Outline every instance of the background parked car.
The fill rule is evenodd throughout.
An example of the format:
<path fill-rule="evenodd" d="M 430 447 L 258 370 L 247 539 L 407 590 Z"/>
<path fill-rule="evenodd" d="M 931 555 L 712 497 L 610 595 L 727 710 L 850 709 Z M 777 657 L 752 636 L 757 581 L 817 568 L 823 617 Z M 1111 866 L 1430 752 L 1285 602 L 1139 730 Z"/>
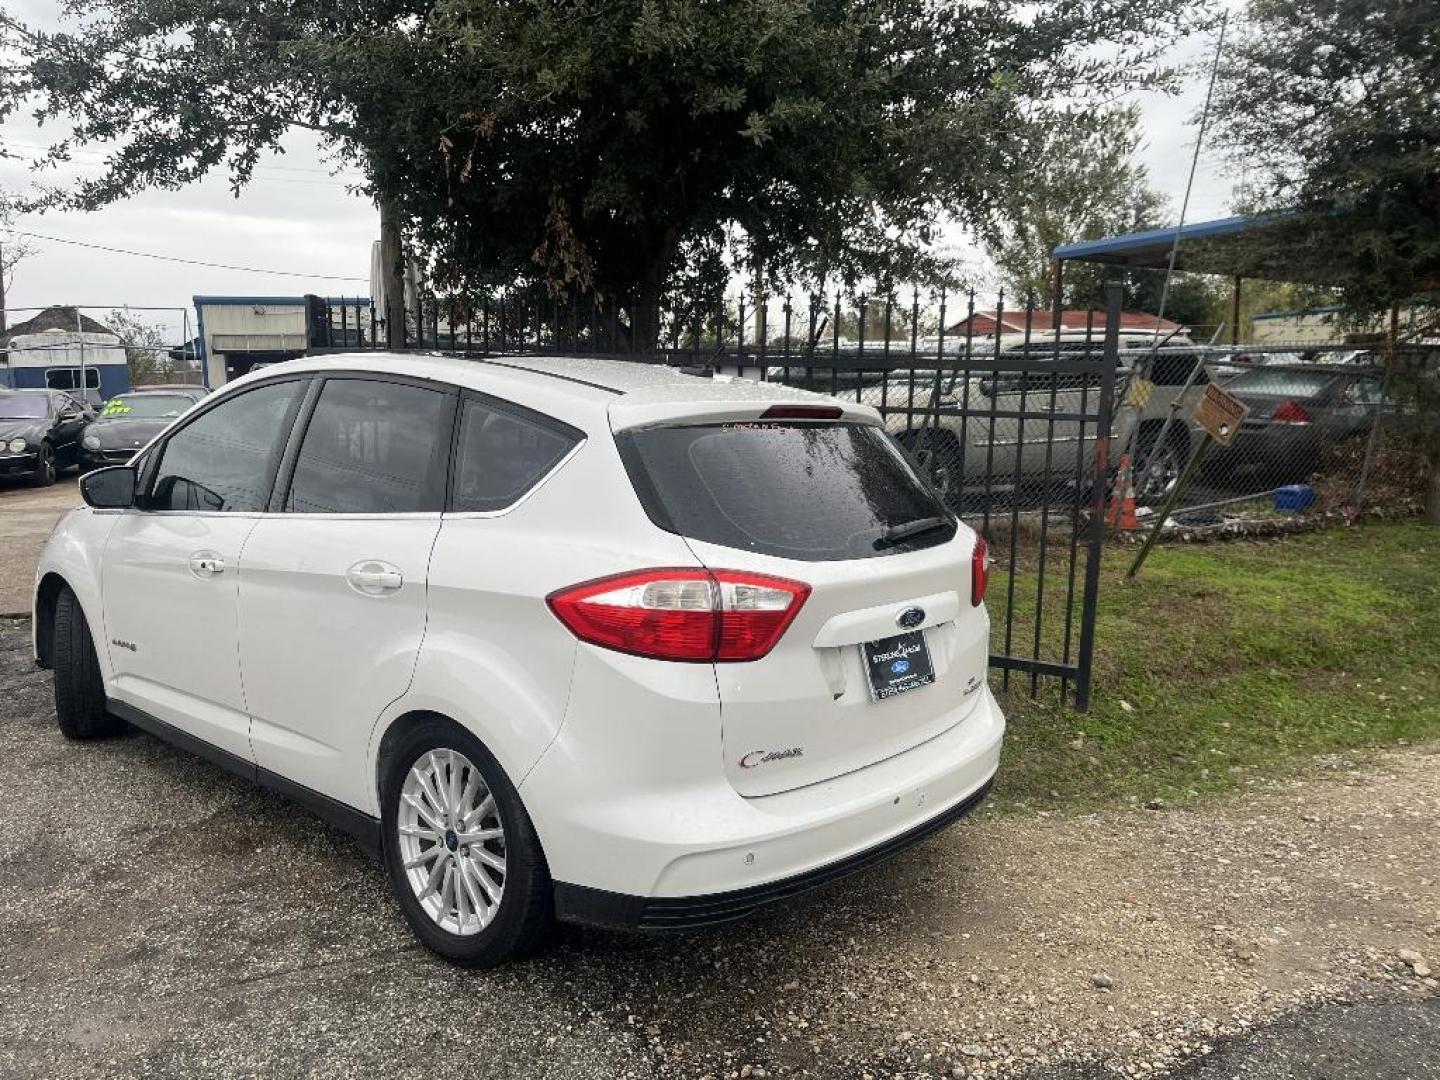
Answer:
<path fill-rule="evenodd" d="M 1384 406 L 1383 373 L 1375 369 L 1308 366 L 1269 366 L 1252 369 L 1228 381 L 1224 388 L 1249 406 L 1249 413 L 1229 448 L 1212 450 L 1204 463 L 1206 476 L 1234 481 L 1248 475 L 1258 478 L 1266 487 L 1307 478 L 1319 466 L 1325 449 L 1347 439 L 1363 437 L 1369 431 L 1377 406 Z"/>
<path fill-rule="evenodd" d="M 208 393 L 204 387 L 166 385 L 140 388 L 111 398 L 93 421 L 86 426 L 81 437 L 80 462 L 87 469 L 126 462 L 173 421 Z"/>
<path fill-rule="evenodd" d="M 884 411 L 889 429 L 914 455 L 949 503 L 959 506 L 967 496 L 1006 494 L 1022 500 L 1041 501 L 1052 496 L 1057 487 L 1089 482 L 1099 433 L 1093 423 L 1083 424 L 1077 417 L 1094 410 L 1100 383 L 1100 373 L 1038 370 L 995 374 L 941 370 L 879 380 L 857 391 L 860 400 Z M 1141 500 L 1158 501 L 1175 483 L 1193 442 L 1191 415 L 1209 380 L 1207 364 L 1223 354 L 1195 346 L 1121 350 L 1117 375 L 1117 407 L 1111 433 L 1113 443 L 1131 445 L 1138 461 L 1154 461 L 1154 466 L 1139 482 Z M 1007 355 L 1031 355 L 1040 360 L 1055 356 L 1098 355 L 1102 347 L 1098 342 L 1050 340 L 1007 351 Z M 1179 404 L 1161 446 L 1159 436 L 1178 396 Z"/>
<path fill-rule="evenodd" d="M 29 479 L 39 486 L 53 485 L 59 470 L 79 466 L 81 431 L 96 413 L 65 392 L 38 389 L 0 391 L 0 477 Z"/>

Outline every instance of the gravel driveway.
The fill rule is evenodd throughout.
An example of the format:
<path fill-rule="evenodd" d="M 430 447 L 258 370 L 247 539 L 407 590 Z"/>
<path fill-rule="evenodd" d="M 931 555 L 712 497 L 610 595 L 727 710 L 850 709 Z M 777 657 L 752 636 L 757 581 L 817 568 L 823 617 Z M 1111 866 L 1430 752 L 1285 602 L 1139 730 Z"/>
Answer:
<path fill-rule="evenodd" d="M 1381 1076 L 1440 1077 L 1440 1033 L 1429 966 L 1440 968 L 1440 755 L 1411 748 L 1357 768 L 1339 760 L 1309 780 L 1194 809 L 1136 810 L 1068 818 L 978 816 L 882 867 L 738 925 L 680 937 L 635 939 L 568 930 L 545 955 L 496 973 L 450 970 L 413 944 L 375 866 L 348 840 L 297 809 L 144 735 L 84 746 L 64 743 L 54 725 L 48 673 L 32 668 L 24 622 L 0 624 L 0 1076 L 315 1076 L 638 1077 L 1091 1076 L 1176 1070 L 1201 1078 L 1253 1074 L 1223 1069 L 1255 1040 L 1355 1003 L 1403 1027 Z"/>

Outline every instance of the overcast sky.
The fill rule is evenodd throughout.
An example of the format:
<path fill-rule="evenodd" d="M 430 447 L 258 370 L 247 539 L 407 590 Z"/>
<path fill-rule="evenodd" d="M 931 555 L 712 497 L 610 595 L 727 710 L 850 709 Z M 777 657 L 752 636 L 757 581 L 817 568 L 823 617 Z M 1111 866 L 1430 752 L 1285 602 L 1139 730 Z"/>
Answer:
<path fill-rule="evenodd" d="M 378 216 L 371 202 L 346 191 L 346 173 L 335 175 L 311 138 L 298 133 L 286 142 L 287 153 L 267 159 L 250 186 L 236 199 L 219 176 L 179 192 L 146 192 L 94 214 L 50 214 L 22 218 L 17 227 L 43 236 L 224 264 L 287 271 L 283 275 L 208 268 L 86 249 L 47 240 L 30 240 L 36 252 L 19 266 L 8 300 L 11 324 L 27 316 L 19 308 L 61 303 L 110 308 L 124 305 L 187 308 L 196 294 L 276 295 L 368 293 L 369 245 L 378 235 Z M 1196 134 L 1192 119 L 1204 96 L 1203 72 L 1196 71 L 1179 97 L 1137 93 L 1144 115 L 1144 141 L 1140 153 L 1157 188 L 1170 196 L 1173 211 L 1179 211 Z M 1222 172 L 1217 155 L 1202 153 L 1186 220 L 1196 221 L 1227 214 L 1232 197 L 1232 178 Z M 21 116 L 0 127 L 5 146 L 14 154 L 38 155 L 49 134 Z M 0 161 L 0 189 L 22 190 L 34 181 L 25 161 Z M 23 18 L 53 25 L 55 5 L 35 0 L 6 0 L 6 6 Z M 1177 63 L 1205 62 L 1214 47 L 1213 37 L 1192 39 L 1173 60 Z M 152 316 L 172 327 L 179 341 L 181 322 L 179 312 Z M 77 157 L 76 170 L 94 169 L 98 155 Z"/>

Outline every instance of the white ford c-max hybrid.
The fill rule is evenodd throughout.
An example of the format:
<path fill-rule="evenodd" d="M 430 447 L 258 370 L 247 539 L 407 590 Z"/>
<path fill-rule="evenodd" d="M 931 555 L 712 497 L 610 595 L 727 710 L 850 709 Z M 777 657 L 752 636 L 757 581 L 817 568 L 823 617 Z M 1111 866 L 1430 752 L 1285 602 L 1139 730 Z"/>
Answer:
<path fill-rule="evenodd" d="M 60 522 L 38 562 L 34 610 L 35 658 L 54 670 L 58 725 L 72 739 L 109 735 L 130 723 L 290 795 L 379 849 L 405 917 L 425 944 L 455 962 L 492 965 L 536 943 L 552 917 L 613 928 L 669 929 L 723 921 L 870 863 L 950 823 L 982 798 L 997 767 L 1004 721 L 987 685 L 986 550 L 914 473 L 872 409 L 782 387 L 603 359 L 525 358 L 479 361 L 376 353 L 293 360 L 236 381 L 190 410 L 128 464 L 100 470 L 81 481 L 86 504 Z"/>

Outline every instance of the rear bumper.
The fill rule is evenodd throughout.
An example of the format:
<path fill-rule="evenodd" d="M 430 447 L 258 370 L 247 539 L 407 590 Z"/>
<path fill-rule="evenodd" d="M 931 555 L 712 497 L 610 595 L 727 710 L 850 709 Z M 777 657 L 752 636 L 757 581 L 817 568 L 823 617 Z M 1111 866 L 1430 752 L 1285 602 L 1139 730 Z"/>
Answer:
<path fill-rule="evenodd" d="M 887 859 L 937 833 L 977 807 L 990 791 L 993 777 L 974 792 L 919 825 L 863 851 L 818 868 L 774 882 L 721 893 L 687 897 L 642 897 L 556 882 L 555 887 L 555 909 L 558 920 L 614 930 L 655 931 L 694 929 L 744 918 L 763 905 L 779 901 L 825 885 Z"/>
<path fill-rule="evenodd" d="M 824 782 L 770 796 L 743 798 L 720 775 L 712 782 L 662 792 L 636 793 L 620 801 L 586 801 L 575 783 L 568 785 L 567 832 L 582 831 L 587 858 L 567 858 L 559 844 L 551 868 L 556 880 L 556 913 L 559 919 L 616 929 L 660 930 L 700 926 L 742 917 L 760 906 L 821 885 L 886 858 L 947 826 L 981 802 L 996 773 L 1005 723 L 988 686 L 956 725 L 933 739 L 886 760 Z"/>

